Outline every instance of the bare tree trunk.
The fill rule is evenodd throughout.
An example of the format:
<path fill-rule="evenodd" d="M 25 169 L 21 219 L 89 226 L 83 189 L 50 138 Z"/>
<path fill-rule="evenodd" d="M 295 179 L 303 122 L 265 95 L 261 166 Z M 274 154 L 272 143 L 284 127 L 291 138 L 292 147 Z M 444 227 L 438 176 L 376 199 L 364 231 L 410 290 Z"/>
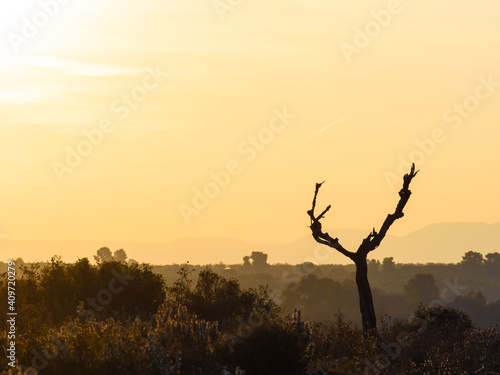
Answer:
<path fill-rule="evenodd" d="M 356 281 L 359 297 L 359 303 L 362 319 L 362 323 L 364 336 L 376 334 L 376 326 L 377 322 L 372 295 L 367 273 L 367 261 L 366 257 L 361 257 L 355 260 L 356 268 Z"/>
<path fill-rule="evenodd" d="M 403 186 L 399 193 L 399 201 L 394 212 L 387 216 L 378 232 L 374 228 L 372 232 L 364 239 L 356 252 L 352 252 L 347 250 L 342 246 L 337 238 L 333 238 L 326 232 L 322 232 L 322 225 L 320 221 L 330 209 L 331 204 L 320 214 L 317 217 L 314 212 L 316 207 L 316 202 L 318 193 L 323 183 L 317 183 L 311 210 L 307 211 L 311 221 L 310 227 L 314 238 L 318 243 L 326 245 L 335 249 L 353 261 L 356 266 L 356 281 L 358 289 L 360 310 L 362 317 L 363 333 L 365 337 L 369 335 L 376 335 L 376 317 L 371 290 L 368 279 L 367 254 L 379 246 L 391 225 L 398 219 L 404 216 L 403 210 L 410 197 L 411 193 L 409 186 L 412 180 L 419 171 L 415 171 L 415 166 L 413 163 L 410 172 L 403 177 Z"/>

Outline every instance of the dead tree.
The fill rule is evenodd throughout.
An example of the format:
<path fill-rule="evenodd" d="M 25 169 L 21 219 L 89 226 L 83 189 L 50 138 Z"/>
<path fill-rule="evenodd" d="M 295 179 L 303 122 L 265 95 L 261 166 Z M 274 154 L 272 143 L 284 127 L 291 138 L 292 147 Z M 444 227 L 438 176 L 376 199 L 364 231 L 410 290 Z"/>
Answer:
<path fill-rule="evenodd" d="M 330 209 L 331 204 L 319 215 L 315 216 L 316 201 L 319 190 L 323 183 L 317 183 L 312 204 L 312 209 L 307 212 L 311 220 L 311 228 L 313 237 L 318 243 L 326 245 L 335 249 L 353 261 L 356 266 L 356 283 L 358 287 L 360 310 L 362 316 L 363 334 L 366 336 L 372 334 L 376 334 L 376 317 L 371 290 L 368 279 L 367 270 L 367 257 L 368 253 L 377 248 L 380 244 L 392 224 L 398 219 L 404 216 L 403 210 L 410 197 L 411 193 L 409 186 L 412 180 L 419 171 L 415 171 L 415 165 L 412 164 L 411 171 L 403 176 L 403 186 L 399 193 L 400 198 L 394 213 L 388 215 L 378 233 L 373 227 L 373 231 L 364 239 L 356 252 L 352 252 L 345 249 L 339 242 L 338 238 L 333 238 L 329 234 L 322 231 L 322 226 L 320 221 Z"/>

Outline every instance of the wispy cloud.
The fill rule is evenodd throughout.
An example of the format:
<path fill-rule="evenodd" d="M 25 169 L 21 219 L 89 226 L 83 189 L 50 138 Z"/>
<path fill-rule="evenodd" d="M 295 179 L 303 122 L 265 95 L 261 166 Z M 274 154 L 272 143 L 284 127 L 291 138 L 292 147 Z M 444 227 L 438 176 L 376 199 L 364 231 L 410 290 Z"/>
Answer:
<path fill-rule="evenodd" d="M 297 145 L 301 145 L 309 141 L 313 138 L 323 133 L 329 129 L 333 126 L 342 122 L 348 118 L 354 113 L 352 112 L 347 115 L 341 118 L 330 123 L 324 127 L 312 133 L 301 142 Z"/>
<path fill-rule="evenodd" d="M 39 56 L 28 56 L 20 63 L 24 65 L 36 66 L 61 70 L 61 69 L 66 70 L 67 73 L 80 76 L 105 76 L 128 75 L 140 74 L 142 73 L 139 69 L 105 64 L 100 64 L 83 62 L 79 61 Z"/>
<path fill-rule="evenodd" d="M 92 63 L 81 61 L 33 55 L 24 55 L 15 57 L 7 56 L 3 57 L 0 63 L 0 67 L 5 68 L 15 68 L 18 70 L 23 67 L 55 69 L 59 72 L 63 71 L 71 75 L 89 77 L 129 75 L 141 74 L 143 72 L 139 69 L 130 67 L 106 64 Z"/>

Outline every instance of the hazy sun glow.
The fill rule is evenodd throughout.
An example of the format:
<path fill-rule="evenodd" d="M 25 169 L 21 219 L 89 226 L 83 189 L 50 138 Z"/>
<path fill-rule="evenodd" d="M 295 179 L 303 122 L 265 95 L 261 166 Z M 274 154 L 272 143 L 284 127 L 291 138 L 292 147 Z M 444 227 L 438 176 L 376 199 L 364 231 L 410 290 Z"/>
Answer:
<path fill-rule="evenodd" d="M 421 170 L 403 219 L 391 228 L 391 234 L 405 234 L 436 222 L 499 222 L 500 216 L 498 161 L 500 78 L 500 5 L 499 1 L 401 2 L 400 8 L 388 10 L 388 1 L 371 0 L 359 4 L 340 1 L 245 0 L 226 13 L 215 7 L 212 1 L 181 0 L 73 1 L 44 12 L 39 1 L 3 1 L 0 6 L 0 170 L 3 181 L 0 185 L 0 231 L 10 239 L 41 240 L 117 240 L 165 242 L 188 237 L 230 237 L 258 243 L 286 243 L 309 235 L 307 212 L 315 182 L 326 180 L 320 203 L 334 205 L 324 224 L 332 228 L 369 228 L 379 226 L 396 201 L 402 173 L 413 159 Z M 35 35 L 23 35 L 24 20 L 31 22 L 38 12 L 50 13 L 46 25 L 42 15 Z M 16 53 L 8 37 L 13 33 L 26 39 Z M 357 35 L 358 29 L 373 36 Z"/>

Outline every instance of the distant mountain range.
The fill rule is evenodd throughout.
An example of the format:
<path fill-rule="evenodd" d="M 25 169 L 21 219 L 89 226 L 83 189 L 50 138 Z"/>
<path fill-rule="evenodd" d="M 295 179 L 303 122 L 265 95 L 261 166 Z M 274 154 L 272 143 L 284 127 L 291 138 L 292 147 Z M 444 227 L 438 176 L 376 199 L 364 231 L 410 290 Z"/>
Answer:
<path fill-rule="evenodd" d="M 119 248 L 125 249 L 130 258 L 136 259 L 140 262 L 148 262 L 154 264 L 164 264 L 181 263 L 188 261 L 193 264 L 213 264 L 221 262 L 228 264 L 242 263 L 243 256 L 250 255 L 252 251 L 263 251 L 269 255 L 268 262 L 298 264 L 305 262 L 345 264 L 351 262 L 342 255 L 316 243 L 310 235 L 292 242 L 281 244 L 255 244 L 235 239 L 219 238 L 188 238 L 166 243 L 129 242 L 113 241 L 32 241 L 3 239 L 0 243 L 0 249 L 3 261 L 10 257 L 20 257 L 27 261 L 45 261 L 54 255 L 63 255 L 64 261 L 73 261 L 79 257 L 88 257 L 93 261 L 93 256 L 100 247 L 107 246 L 113 251 Z M 489 224 L 483 223 L 441 223 L 433 224 L 401 237 L 388 235 L 377 250 L 371 253 L 371 258 L 380 259 L 392 256 L 397 263 L 454 263 L 459 262 L 465 252 L 471 250 L 483 253 L 500 252 L 500 223 Z M 371 230 L 345 229 L 327 231 L 333 236 L 338 237 L 343 246 L 353 251 Z"/>

